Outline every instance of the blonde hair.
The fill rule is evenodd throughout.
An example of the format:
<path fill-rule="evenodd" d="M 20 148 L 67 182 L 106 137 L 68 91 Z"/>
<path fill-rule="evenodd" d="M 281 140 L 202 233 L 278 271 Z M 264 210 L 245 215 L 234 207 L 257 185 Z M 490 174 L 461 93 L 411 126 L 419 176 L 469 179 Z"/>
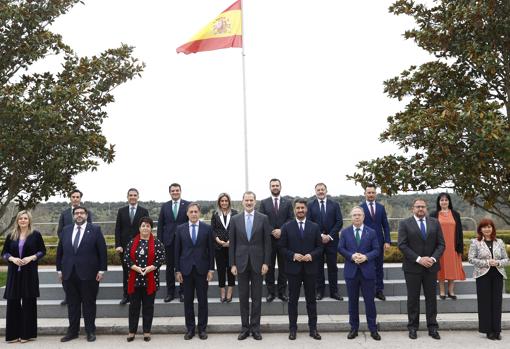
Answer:
<path fill-rule="evenodd" d="M 30 212 L 26 210 L 23 210 L 18 212 L 15 219 L 13 232 L 11 234 L 11 239 L 14 240 L 18 240 L 21 234 L 21 229 L 18 222 L 20 217 L 23 215 L 27 215 L 29 221 L 28 226 L 28 232 L 27 236 L 31 234 L 32 232 L 32 216 Z"/>

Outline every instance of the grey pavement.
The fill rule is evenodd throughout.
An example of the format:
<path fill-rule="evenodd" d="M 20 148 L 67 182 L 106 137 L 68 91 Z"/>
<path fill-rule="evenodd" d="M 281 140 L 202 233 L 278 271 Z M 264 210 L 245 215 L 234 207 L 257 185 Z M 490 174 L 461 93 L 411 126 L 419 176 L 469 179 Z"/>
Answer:
<path fill-rule="evenodd" d="M 368 348 L 441 348 L 508 348 L 510 341 L 510 330 L 502 332 L 503 340 L 499 341 L 490 341 L 476 331 L 440 331 L 442 339 L 438 341 L 429 337 L 425 331 L 418 331 L 418 340 L 410 340 L 407 336 L 407 332 L 402 331 L 394 332 L 381 332 L 382 340 L 378 342 L 374 341 L 367 333 L 363 332 L 353 340 L 347 340 L 345 332 L 323 333 L 321 341 L 317 341 L 309 337 L 307 333 L 299 332 L 296 341 L 289 341 L 285 333 L 262 333 L 263 341 L 256 341 L 251 337 L 243 341 L 237 341 L 237 334 L 232 333 L 220 334 L 210 334 L 209 339 L 204 341 L 195 337 L 191 340 L 185 341 L 182 335 L 153 335 L 151 341 L 146 344 L 139 335 L 132 343 L 126 343 L 125 336 L 117 335 L 99 335 L 95 343 L 88 343 L 83 335 L 78 339 L 65 343 L 60 343 L 58 336 L 41 336 L 34 341 L 24 344 L 1 344 L 2 348 L 71 348 L 112 348 L 118 345 L 127 348 L 170 348 L 174 347 L 183 348 L 227 348 L 231 347 L 242 348 L 258 348 L 270 346 L 274 348 L 290 348 L 295 349 L 304 348 Z"/>

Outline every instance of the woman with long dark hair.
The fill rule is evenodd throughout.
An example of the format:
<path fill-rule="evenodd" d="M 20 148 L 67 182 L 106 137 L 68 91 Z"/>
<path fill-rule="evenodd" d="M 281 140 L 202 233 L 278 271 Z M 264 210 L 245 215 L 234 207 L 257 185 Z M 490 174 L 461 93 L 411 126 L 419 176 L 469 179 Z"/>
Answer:
<path fill-rule="evenodd" d="M 503 279 L 507 278 L 504 267 L 510 264 L 507 253 L 505 243 L 500 239 L 496 239 L 496 228 L 493 221 L 489 219 L 482 219 L 477 228 L 477 238 L 472 240 L 468 254 L 469 262 L 474 265 L 473 276 L 476 280 L 479 326 L 479 332 L 486 334 L 488 339 L 495 340 L 501 340 L 502 293 L 503 287 Z"/>
<path fill-rule="evenodd" d="M 463 230 L 459 213 L 453 209 L 451 197 L 448 193 L 440 193 L 437 198 L 436 203 L 436 211 L 432 212 L 430 216 L 438 219 L 442 230 L 445 242 L 445 249 L 443 254 L 440 259 L 440 264 L 441 268 L 438 274 L 438 278 L 440 298 L 444 300 L 448 297 L 454 300 L 457 299 L 454 289 L 456 280 L 465 280 L 465 273 L 462 264 L 462 256 L 464 247 L 463 242 Z M 448 292 L 445 291 L 445 280 L 448 280 Z"/>
<path fill-rule="evenodd" d="M 8 263 L 7 281 L 4 296 L 7 301 L 6 322 L 6 341 L 12 343 L 20 341 L 24 343 L 37 337 L 37 304 L 36 300 L 39 295 L 38 262 L 46 253 L 45 245 L 41 235 L 38 231 L 32 229 L 32 215 L 27 211 L 23 210 L 17 214 L 13 230 L 6 238 L 4 246 L 1 254 L 3 259 Z"/>

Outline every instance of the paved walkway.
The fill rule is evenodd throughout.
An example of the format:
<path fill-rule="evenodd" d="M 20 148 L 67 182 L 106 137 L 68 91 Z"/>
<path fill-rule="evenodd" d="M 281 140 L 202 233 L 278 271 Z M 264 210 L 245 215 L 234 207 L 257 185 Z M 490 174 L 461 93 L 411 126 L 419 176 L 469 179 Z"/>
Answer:
<path fill-rule="evenodd" d="M 174 347 L 183 348 L 198 348 L 202 349 L 213 348 L 258 348 L 270 346 L 277 348 L 307 349 L 312 348 L 385 348 L 424 348 L 428 349 L 435 348 L 449 349 L 460 348 L 508 348 L 510 343 L 510 330 L 502 332 L 503 340 L 499 341 L 491 341 L 475 331 L 440 331 L 442 338 L 439 342 L 431 338 L 423 331 L 419 331 L 417 340 L 409 340 L 406 332 L 381 332 L 382 339 L 379 343 L 375 341 L 366 333 L 360 333 L 360 336 L 353 340 L 347 340 L 345 332 L 337 333 L 323 333 L 322 341 L 313 340 L 305 333 L 298 333 L 297 341 L 289 341 L 286 334 L 263 334 L 263 341 L 256 341 L 251 338 L 241 341 L 237 341 L 237 334 L 210 334 L 209 339 L 204 342 L 196 337 L 189 341 L 183 340 L 183 335 L 153 335 L 151 342 L 147 343 L 142 340 L 141 336 L 136 338 L 133 342 L 127 343 L 124 336 L 116 335 L 102 335 L 97 337 L 97 341 L 93 344 L 86 341 L 84 336 L 67 343 L 60 343 L 58 336 L 41 336 L 36 341 L 25 344 L 1 344 L 2 348 L 65 348 L 111 348 L 118 346 L 137 348 L 170 348 Z"/>

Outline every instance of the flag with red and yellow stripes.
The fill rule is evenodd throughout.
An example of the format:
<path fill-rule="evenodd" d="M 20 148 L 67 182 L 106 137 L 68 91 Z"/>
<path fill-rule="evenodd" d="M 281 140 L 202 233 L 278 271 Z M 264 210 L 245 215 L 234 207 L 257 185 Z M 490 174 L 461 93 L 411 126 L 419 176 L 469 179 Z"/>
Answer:
<path fill-rule="evenodd" d="M 208 51 L 233 47 L 242 47 L 242 29 L 241 0 L 238 0 L 224 11 L 220 14 L 200 31 L 191 38 L 189 42 L 177 48 L 177 53 L 181 52 L 187 54 L 204 51 Z"/>

